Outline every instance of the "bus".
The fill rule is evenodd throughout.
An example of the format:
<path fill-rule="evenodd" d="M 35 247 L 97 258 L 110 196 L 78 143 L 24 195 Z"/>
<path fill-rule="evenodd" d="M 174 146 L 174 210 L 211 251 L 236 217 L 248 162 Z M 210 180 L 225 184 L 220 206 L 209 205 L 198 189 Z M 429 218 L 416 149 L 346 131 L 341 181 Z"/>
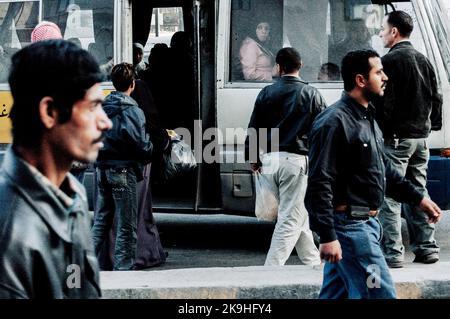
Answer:
<path fill-rule="evenodd" d="M 152 183 L 153 207 L 155 211 L 198 214 L 221 213 L 254 216 L 255 193 L 253 177 L 249 164 L 244 161 L 244 145 L 246 130 L 256 97 L 262 88 L 276 80 L 272 75 L 260 76 L 242 64 L 243 44 L 253 41 L 269 56 L 286 46 L 295 47 L 301 54 L 304 65 L 301 71 L 302 78 L 320 91 L 329 105 L 338 100 L 343 90 L 339 69 L 341 57 L 349 50 L 371 47 L 383 55 L 387 52 L 378 36 L 384 15 L 391 10 L 404 10 L 414 18 L 415 27 L 411 40 L 415 48 L 427 56 L 435 67 L 441 92 L 444 98 L 442 130 L 430 133 L 429 142 L 431 156 L 428 172 L 428 190 L 432 198 L 444 209 L 450 209 L 450 160 L 445 156 L 450 148 L 450 39 L 449 5 L 447 0 L 405 0 L 399 1 L 365 0 L 50 0 L 0 0 L 0 144 L 3 151 L 11 142 L 9 112 L 12 102 L 7 83 L 10 56 L 16 51 L 29 44 L 31 31 L 42 20 L 52 21 L 60 26 L 64 39 L 74 41 L 93 54 L 106 73 L 109 65 L 125 61 L 132 62 L 132 45 L 137 42 L 144 46 L 145 60 L 156 43 L 170 44 L 169 40 L 175 32 L 184 31 L 191 41 L 190 99 L 180 105 L 173 105 L 162 111 L 169 114 L 189 105 L 193 106 L 192 118 L 186 119 L 194 124 L 194 133 L 190 140 L 198 163 L 195 172 L 172 184 Z M 180 86 L 174 82 L 166 85 L 173 93 L 165 93 L 168 99 L 179 92 Z M 257 39 L 256 30 L 263 23 L 268 35 L 263 41 Z M 89 173 L 85 181 L 92 202 L 93 177 Z M 104 82 L 102 86 L 106 93 L 113 89 L 111 82 Z"/>

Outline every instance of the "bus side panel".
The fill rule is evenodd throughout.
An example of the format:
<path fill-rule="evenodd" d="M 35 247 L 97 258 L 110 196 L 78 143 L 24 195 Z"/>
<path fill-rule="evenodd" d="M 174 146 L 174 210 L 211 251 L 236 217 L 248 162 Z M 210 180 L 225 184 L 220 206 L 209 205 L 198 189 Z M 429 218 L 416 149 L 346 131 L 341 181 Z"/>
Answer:
<path fill-rule="evenodd" d="M 446 41 L 441 34 L 435 32 L 438 21 L 430 17 L 437 2 L 433 1 L 413 1 L 414 7 L 416 11 L 418 19 L 417 23 L 424 37 L 427 50 L 427 55 L 433 64 L 443 98 L 442 115 L 442 129 L 439 131 L 432 131 L 427 141 L 431 156 L 428 164 L 427 179 L 427 189 L 430 197 L 438 204 L 441 209 L 450 209 L 450 159 L 439 156 L 440 150 L 444 148 L 450 148 L 450 129 L 450 117 L 448 113 L 450 112 L 450 85 L 449 80 L 443 60 L 442 54 L 447 48 L 440 45 L 439 41 Z M 441 22 L 448 25 L 448 18 Z"/>
<path fill-rule="evenodd" d="M 254 214 L 254 206 L 255 198 L 253 182 L 253 177 L 249 164 L 245 162 L 243 151 L 243 146 L 245 142 L 246 131 L 254 104 L 256 97 L 261 89 L 219 89 L 217 93 L 217 118 L 219 133 L 219 142 L 222 147 L 222 162 L 220 166 L 220 171 L 222 194 L 222 202 L 224 211 L 231 214 L 244 214 L 250 216 Z"/>
<path fill-rule="evenodd" d="M 431 156 L 428 164 L 427 177 L 427 190 L 429 195 L 438 205 L 441 209 L 446 210 L 450 209 L 450 158 L 443 157 L 439 156 L 440 149 L 450 147 L 450 140 L 448 135 L 450 132 L 450 117 L 448 113 L 450 112 L 450 85 L 443 71 L 438 71 L 438 75 L 441 80 L 441 91 L 443 96 L 442 129 L 439 131 L 431 133 L 427 141 L 430 149 Z M 438 70 L 443 70 L 443 65 L 438 65 Z"/>
<path fill-rule="evenodd" d="M 450 159 L 437 156 L 431 156 L 429 161 L 428 172 L 427 189 L 431 198 L 438 204 L 440 208 L 445 210 L 449 209 L 450 205 L 450 187 L 447 185 L 450 185 Z"/>
<path fill-rule="evenodd" d="M 1 111 L 0 118 L 0 144 L 9 144 L 12 142 L 11 129 L 12 128 L 11 123 L 9 116 L 13 101 L 11 95 L 9 91 L 0 91 L 0 100 L 1 108 L 0 113 Z"/>
<path fill-rule="evenodd" d="M 230 213 L 253 215 L 255 198 L 253 175 L 250 169 L 250 165 L 245 163 L 244 154 L 244 146 L 247 128 L 256 98 L 261 89 L 254 88 L 226 88 L 218 90 L 217 99 L 217 113 L 218 125 L 221 136 L 220 144 L 222 145 L 222 162 L 220 170 L 221 174 L 222 196 L 223 208 L 225 212 Z M 335 103 L 340 97 L 342 90 L 339 85 L 332 87 L 320 89 L 321 94 L 323 95 L 328 105 Z"/>

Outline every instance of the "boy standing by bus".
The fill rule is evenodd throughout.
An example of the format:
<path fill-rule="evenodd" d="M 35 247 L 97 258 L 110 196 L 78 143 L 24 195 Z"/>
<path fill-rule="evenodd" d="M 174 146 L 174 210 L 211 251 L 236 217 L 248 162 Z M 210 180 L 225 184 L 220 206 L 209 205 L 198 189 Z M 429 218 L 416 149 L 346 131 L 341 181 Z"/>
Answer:
<path fill-rule="evenodd" d="M 319 253 L 314 243 L 312 233 L 309 227 L 308 214 L 304 205 L 308 170 L 308 148 L 307 137 L 314 119 L 327 105 L 318 90 L 309 85 L 300 78 L 299 74 L 302 63 L 300 55 L 294 48 L 283 48 L 276 55 L 276 66 L 281 79 L 277 82 L 264 88 L 257 97 L 249 125 L 248 137 L 246 141 L 247 151 L 247 156 L 251 159 L 255 152 L 259 152 L 260 143 L 258 131 L 265 128 L 268 132 L 267 136 L 268 146 L 258 163 L 252 163 L 252 170 L 257 171 L 262 167 L 262 176 L 278 191 L 279 199 L 279 205 L 277 221 L 273 235 L 270 248 L 265 261 L 266 266 L 284 265 L 295 246 L 300 260 L 303 264 L 312 265 L 320 264 Z M 257 147 L 248 149 L 250 143 L 258 139 Z M 279 141 L 274 140 L 275 131 L 279 132 Z"/>
<path fill-rule="evenodd" d="M 130 96 L 135 87 L 134 66 L 125 62 L 117 65 L 112 69 L 111 78 L 116 91 L 111 93 L 104 101 L 103 108 L 113 124 L 112 130 L 108 131 L 105 136 L 104 148 L 100 151 L 97 163 L 97 180 L 98 192 L 95 218 L 93 232 L 95 251 L 98 255 L 113 224 L 114 215 L 117 221 L 116 238 L 114 252 L 114 270 L 132 270 L 135 262 L 137 238 L 137 182 L 142 180 L 142 167 L 151 161 L 152 149 L 152 144 L 145 130 L 145 117 L 143 112 Z"/>

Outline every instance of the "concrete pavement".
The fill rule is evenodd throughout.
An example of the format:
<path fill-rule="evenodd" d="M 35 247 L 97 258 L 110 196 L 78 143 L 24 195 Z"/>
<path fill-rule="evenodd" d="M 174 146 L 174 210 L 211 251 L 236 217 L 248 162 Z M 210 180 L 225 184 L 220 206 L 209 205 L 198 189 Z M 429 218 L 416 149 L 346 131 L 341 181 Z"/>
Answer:
<path fill-rule="evenodd" d="M 296 266 L 270 267 L 258 266 L 256 267 L 213 268 L 178 269 L 161 271 L 117 272 L 101 272 L 101 284 L 104 298 L 163 299 L 304 299 L 317 298 L 322 280 L 322 267 Z M 450 298 L 450 262 L 439 262 L 433 265 L 413 264 L 407 264 L 405 268 L 391 270 L 399 298 L 410 299 Z"/>
<path fill-rule="evenodd" d="M 278 299 L 306 299 L 317 298 L 322 280 L 322 267 L 314 267 L 295 265 L 279 267 L 267 267 L 261 266 L 245 267 L 201 268 L 123 272 L 101 272 L 101 285 L 104 298 L 187 299 Z M 408 299 L 450 298 L 450 212 L 446 211 L 442 221 L 437 227 L 436 237 L 441 245 L 441 261 L 435 264 L 428 265 L 406 262 L 405 267 L 400 269 L 390 269 L 397 288 L 398 297 Z M 410 251 L 407 255 L 407 260 L 413 260 Z"/>

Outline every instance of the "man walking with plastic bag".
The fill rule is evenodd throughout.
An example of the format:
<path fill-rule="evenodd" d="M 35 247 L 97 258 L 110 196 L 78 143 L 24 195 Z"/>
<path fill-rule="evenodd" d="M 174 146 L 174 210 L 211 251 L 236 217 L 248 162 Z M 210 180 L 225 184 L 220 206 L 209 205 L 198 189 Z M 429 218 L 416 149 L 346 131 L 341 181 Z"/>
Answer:
<path fill-rule="evenodd" d="M 306 190 L 308 163 L 308 148 L 307 139 L 313 119 L 326 107 L 324 99 L 318 91 L 300 78 L 299 73 L 302 64 L 300 54 L 293 48 L 283 48 L 276 55 L 276 65 L 280 78 L 277 82 L 264 88 L 257 97 L 250 121 L 246 143 L 246 155 L 252 165 L 252 169 L 256 172 L 261 171 L 261 175 L 257 177 L 262 184 L 267 186 L 268 191 L 275 193 L 270 197 L 278 199 L 278 216 L 269 251 L 264 265 L 269 266 L 284 265 L 295 246 L 299 258 L 303 264 L 312 265 L 320 264 L 319 253 L 314 243 L 312 233 L 309 228 L 308 214 L 304 205 L 304 198 Z M 258 201 L 267 200 L 267 196 L 260 193 L 256 195 Z M 264 154 L 259 158 L 260 148 Z"/>

